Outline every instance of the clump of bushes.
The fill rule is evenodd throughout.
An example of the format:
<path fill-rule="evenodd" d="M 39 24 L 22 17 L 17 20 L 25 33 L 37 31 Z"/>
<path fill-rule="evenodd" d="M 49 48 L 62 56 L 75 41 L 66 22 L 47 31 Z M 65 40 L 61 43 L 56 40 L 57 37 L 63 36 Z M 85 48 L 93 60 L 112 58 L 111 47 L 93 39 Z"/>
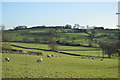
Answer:
<path fill-rule="evenodd" d="M 43 56 L 43 54 L 44 53 L 40 52 L 29 51 L 26 53 L 32 54 L 39 55 Z"/>

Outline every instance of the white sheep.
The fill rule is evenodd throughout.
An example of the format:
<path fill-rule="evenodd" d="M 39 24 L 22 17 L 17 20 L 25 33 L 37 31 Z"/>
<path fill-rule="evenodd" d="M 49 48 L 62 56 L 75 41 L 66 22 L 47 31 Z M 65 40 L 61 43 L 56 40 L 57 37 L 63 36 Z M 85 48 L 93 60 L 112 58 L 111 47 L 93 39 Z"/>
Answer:
<path fill-rule="evenodd" d="M 42 62 L 44 60 L 41 58 L 36 60 L 38 61 L 36 62 Z"/>
<path fill-rule="evenodd" d="M 52 56 L 51 55 L 47 55 L 47 57 L 51 58 Z"/>
<path fill-rule="evenodd" d="M 54 55 L 51 55 L 51 57 L 54 57 Z"/>
<path fill-rule="evenodd" d="M 5 60 L 9 62 L 10 61 L 9 57 L 6 57 Z"/>
<path fill-rule="evenodd" d="M 85 59 L 85 57 L 80 57 L 83 59 Z"/>

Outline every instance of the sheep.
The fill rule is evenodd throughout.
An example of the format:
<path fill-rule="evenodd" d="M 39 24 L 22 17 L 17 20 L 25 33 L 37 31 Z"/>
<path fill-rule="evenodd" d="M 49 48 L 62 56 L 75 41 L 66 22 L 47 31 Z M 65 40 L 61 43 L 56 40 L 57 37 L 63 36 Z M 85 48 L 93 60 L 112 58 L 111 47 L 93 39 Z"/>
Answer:
<path fill-rule="evenodd" d="M 30 55 L 26 53 L 25 53 L 24 55 Z"/>
<path fill-rule="evenodd" d="M 95 58 L 90 58 L 93 59 Z"/>
<path fill-rule="evenodd" d="M 51 55 L 51 57 L 54 57 L 54 55 Z"/>
<path fill-rule="evenodd" d="M 38 59 L 37 58 L 37 62 L 42 62 L 42 58 Z"/>
<path fill-rule="evenodd" d="M 103 59 L 100 59 L 100 61 L 103 61 Z"/>
<path fill-rule="evenodd" d="M 48 59 L 49 58 L 53 57 L 51 55 L 47 55 Z"/>
<path fill-rule="evenodd" d="M 9 62 L 10 61 L 9 57 L 6 57 L 5 60 Z"/>
<path fill-rule="evenodd" d="M 32 55 L 30 52 L 28 55 Z"/>
<path fill-rule="evenodd" d="M 85 59 L 85 57 L 80 57 L 83 59 Z"/>

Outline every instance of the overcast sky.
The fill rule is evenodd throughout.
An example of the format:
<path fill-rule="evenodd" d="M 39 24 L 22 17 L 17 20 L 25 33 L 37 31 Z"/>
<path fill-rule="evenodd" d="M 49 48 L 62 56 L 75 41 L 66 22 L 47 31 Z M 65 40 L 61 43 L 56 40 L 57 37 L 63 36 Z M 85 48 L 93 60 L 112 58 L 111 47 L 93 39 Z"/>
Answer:
<path fill-rule="evenodd" d="M 117 15 L 114 14 L 117 12 L 118 12 L 118 2 L 2 2 L 2 24 L 8 29 L 12 28 L 19 25 L 33 26 L 38 25 L 62 25 L 71 24 L 69 25 L 79 24 L 82 26 L 90 25 L 91 26 L 102 26 L 106 28 L 117 28 L 116 26 L 118 21 L 117 20 Z"/>

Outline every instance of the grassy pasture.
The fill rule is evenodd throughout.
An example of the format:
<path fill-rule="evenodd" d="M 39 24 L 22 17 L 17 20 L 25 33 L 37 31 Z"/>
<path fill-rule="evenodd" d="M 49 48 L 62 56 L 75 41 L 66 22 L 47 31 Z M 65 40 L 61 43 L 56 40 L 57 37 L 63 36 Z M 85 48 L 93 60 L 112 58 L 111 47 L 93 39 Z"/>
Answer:
<path fill-rule="evenodd" d="M 79 50 L 76 48 L 76 50 L 75 51 L 68 51 L 72 49 L 66 49 L 66 50 L 64 49 L 65 48 L 65 46 L 61 49 L 66 51 L 62 51 L 62 52 L 72 53 L 72 54 L 89 55 L 89 56 L 98 56 L 99 53 L 99 57 L 102 57 L 102 52 L 98 50 L 96 51 L 97 50 L 89 51 L 89 50 L 92 50 L 92 49 L 90 49 L 88 48 L 89 50 L 86 50 L 84 47 L 83 49 L 80 49 L 83 50 L 83 51 L 76 51 L 76 50 Z M 19 48 L 19 47 L 10 46 L 12 47 L 12 49 L 18 49 L 18 50 L 23 50 L 24 52 L 27 52 L 27 51 L 35 51 L 35 52 L 45 52 L 41 50 L 35 50 L 35 49 L 24 49 L 24 48 Z M 81 47 L 82 48 L 82 47 Z M 66 50 L 67 50 L 67 51 Z M 85 50 L 85 51 L 84 51 Z"/>
<path fill-rule="evenodd" d="M 82 55 L 89 56 L 94 56 L 98 57 L 99 54 L 99 57 L 102 57 L 102 53 L 101 50 L 95 50 L 97 51 L 92 50 L 94 51 L 63 51 L 61 52 L 65 52 L 69 53 Z M 20 48 L 12 46 L 12 50 L 13 49 L 23 50 L 26 54 L 27 52 L 28 51 L 40 52 L 44 52 L 46 51 L 32 49 L 28 49 Z M 104 57 L 109 57 L 106 55 L 104 55 Z M 85 50 L 85 49 L 84 48 L 84 50 Z"/>
<path fill-rule="evenodd" d="M 118 30 L 96 30 L 96 32 L 100 33 L 109 34 L 118 34 Z"/>
<path fill-rule="evenodd" d="M 61 54 L 56 53 L 52 52 L 46 52 L 46 54 L 53 54 L 57 57 L 49 58 L 48 58 L 45 56 L 28 55 L 16 54 L 3 54 L 2 59 L 3 59 L 3 65 L 2 63 L 3 69 L 2 68 L 3 78 L 118 78 L 118 60 L 116 59 L 105 59 L 102 61 L 96 60 L 82 59 L 79 57 L 72 56 Z M 10 62 L 8 62 L 4 61 L 5 56 L 10 58 Z M 36 60 L 40 58 L 43 58 L 43 62 L 37 63 Z"/>
<path fill-rule="evenodd" d="M 33 29 L 35 30 L 30 30 L 30 33 L 41 33 L 39 32 L 43 33 L 48 31 L 48 29 Z"/>
<path fill-rule="evenodd" d="M 97 56 L 102 57 L 102 51 L 98 48 L 84 47 L 83 47 L 77 46 L 79 47 L 75 46 L 59 46 L 58 49 L 58 51 L 70 53 L 75 54 L 83 55 L 90 56 L 94 56 L 99 57 Z M 49 50 L 49 48 L 47 44 L 43 44 L 29 43 L 15 43 L 14 44 L 13 42 L 9 44 L 13 44 L 19 46 L 30 48 L 44 49 Z M 23 50 L 24 52 L 31 51 L 31 50 L 33 51 L 40 52 L 38 51 L 42 52 L 42 50 L 28 49 L 27 49 L 16 47 L 11 46 L 11 48 L 16 49 Z M 109 57 L 106 55 L 104 55 L 104 57 Z"/>
<path fill-rule="evenodd" d="M 39 52 L 45 52 L 41 50 L 30 49 L 26 49 L 17 47 L 12 46 L 12 49 L 23 50 L 24 53 L 27 53 L 28 51 Z"/>
<path fill-rule="evenodd" d="M 58 53 L 47 51 L 37 50 L 31 49 L 27 49 L 15 47 L 12 46 L 13 49 L 17 49 L 22 50 L 25 52 L 29 51 L 42 52 L 43 52 L 43 56 L 31 55 L 18 54 L 14 54 L 4 53 L 2 56 L 2 60 L 3 60 L 2 64 L 2 68 L 3 78 L 118 78 L 118 60 L 116 59 L 105 59 L 102 61 L 100 61 L 100 59 L 91 60 L 93 59 L 83 59 L 79 56 L 74 56 Z M 12 35 L 13 35 L 13 40 L 22 40 L 23 38 L 27 38 L 32 39 L 37 38 L 41 39 L 47 36 L 48 36 L 48 34 L 44 34 L 50 30 L 48 29 L 31 29 L 33 30 L 27 29 L 29 30 L 23 30 L 9 31 L 8 33 Z M 101 50 L 97 48 L 88 47 L 72 46 L 58 46 L 58 51 L 71 53 L 74 54 L 86 55 L 93 56 L 102 56 Z M 62 33 L 60 38 L 68 42 L 72 42 L 71 38 L 70 40 L 67 40 L 66 36 L 72 37 L 76 37 L 75 38 L 74 42 L 76 42 L 84 44 L 84 45 L 88 45 L 88 39 L 87 41 L 88 34 L 84 33 L 72 33 L 72 29 L 64 29 L 69 32 L 71 31 L 71 33 Z M 48 44 L 29 43 L 20 43 L 10 42 L 10 44 L 11 44 L 24 47 L 33 48 L 44 49 L 49 50 Z M 118 33 L 114 30 L 110 31 L 100 30 L 98 30 L 96 36 L 99 36 L 105 34 L 109 34 L 113 36 L 111 37 L 99 37 L 96 39 L 100 40 L 103 40 L 112 41 L 117 39 L 115 35 Z M 48 58 L 45 56 L 49 54 L 49 55 L 52 54 L 56 57 Z M 10 62 L 6 62 L 4 59 L 5 57 L 9 57 L 10 58 Z M 43 62 L 36 62 L 38 58 L 43 58 Z M 95 46 L 99 46 L 97 45 L 93 43 L 94 45 Z M 35 34 L 39 34 L 40 35 L 35 35 Z"/>
<path fill-rule="evenodd" d="M 32 43 L 22 43 L 10 42 L 10 44 L 21 46 L 26 47 L 32 48 L 45 49 L 49 49 L 48 44 L 44 44 Z M 58 46 L 59 51 L 70 50 L 99 50 L 96 48 L 87 47 L 73 46 L 60 46 L 62 45 Z"/>
<path fill-rule="evenodd" d="M 62 51 L 65 52 L 76 54 L 84 55 L 88 56 L 86 55 L 91 56 L 98 56 L 99 54 L 99 57 L 102 57 L 102 52 L 100 51 Z"/>
<path fill-rule="evenodd" d="M 13 49 L 17 49 L 22 50 L 26 52 L 28 51 L 32 51 L 43 52 L 43 56 L 32 55 L 16 54 L 11 54 L 7 53 L 6 55 L 5 52 L 2 56 L 3 64 L 2 62 L 3 69 L 2 67 L 3 78 L 118 78 L 118 60 L 116 59 L 105 59 L 102 61 L 100 61 L 100 59 L 91 60 L 93 59 L 83 59 L 79 56 L 74 56 L 58 53 L 48 51 L 44 51 L 31 49 L 26 49 L 15 47 L 12 46 Z M 59 46 L 59 49 L 62 51 L 68 52 L 76 54 L 82 54 L 87 55 L 98 56 L 98 52 L 102 53 L 101 52 L 99 49 L 88 47 L 63 46 Z M 45 49 L 49 49 L 47 44 L 26 43 L 18 43 L 10 42 L 10 44 L 12 44 L 24 47 L 32 48 Z M 3 61 L 5 57 L 9 57 L 10 58 L 10 62 Z M 55 55 L 55 57 L 49 58 L 46 57 L 46 55 L 53 55 L 51 54 Z M 38 58 L 42 58 L 43 60 L 43 62 L 36 62 Z"/>
<path fill-rule="evenodd" d="M 28 30 L 23 30 L 9 31 L 7 33 L 12 35 L 12 40 L 15 41 L 22 41 L 23 38 L 27 38 L 31 40 L 34 40 L 34 38 L 37 38 L 41 40 L 41 42 L 43 42 L 45 37 L 49 36 L 48 31 L 49 33 L 50 29 L 26 29 Z M 65 31 L 72 31 L 68 33 L 61 32 L 60 35 L 61 41 L 65 41 L 70 42 L 75 41 L 73 42 L 79 43 L 84 45 L 88 45 L 88 37 L 89 35 L 85 33 L 80 32 L 76 33 L 73 33 L 74 29 L 62 29 Z M 95 30 L 97 33 L 95 36 L 98 38 L 95 39 L 99 40 L 108 41 L 118 40 L 116 34 L 117 36 L 118 31 L 116 30 Z M 104 34 L 105 35 L 109 35 L 110 33 L 110 36 L 104 37 L 97 37 L 97 36 L 100 36 Z M 72 37 L 76 38 L 74 40 L 70 39 L 69 38 L 74 38 Z M 93 44 L 95 46 L 99 46 L 94 43 Z M 40 34 L 37 34 L 38 33 Z M 68 39 L 67 38 L 68 36 Z"/>
<path fill-rule="evenodd" d="M 9 43 L 11 44 L 20 46 L 25 47 L 32 48 L 45 49 L 49 49 L 47 44 L 43 44 L 33 43 L 17 43 L 11 42 L 13 43 Z"/>

